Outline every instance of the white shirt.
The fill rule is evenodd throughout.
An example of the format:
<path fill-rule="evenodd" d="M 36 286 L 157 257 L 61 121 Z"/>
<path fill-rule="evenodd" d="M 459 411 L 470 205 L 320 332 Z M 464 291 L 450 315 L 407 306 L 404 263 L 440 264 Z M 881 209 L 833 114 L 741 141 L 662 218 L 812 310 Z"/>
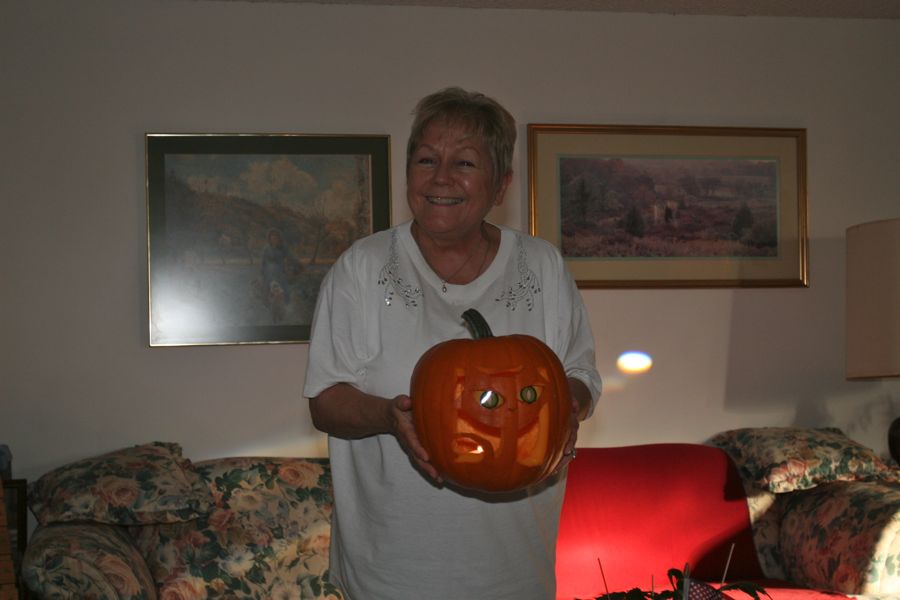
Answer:
<path fill-rule="evenodd" d="M 498 253 L 483 274 L 467 285 L 444 284 L 426 263 L 406 223 L 359 240 L 339 258 L 323 282 L 312 328 L 304 395 L 312 398 L 336 383 L 349 383 L 368 393 L 389 398 L 408 393 L 411 373 L 419 357 L 430 347 L 445 340 L 471 337 L 460 316 L 466 309 L 475 308 L 484 316 L 496 336 L 522 332 L 541 339 L 559 356 L 568 374 L 587 383 L 595 402 L 601 386 L 594 362 L 593 338 L 582 301 L 557 249 L 545 241 L 502 227 Z M 565 481 L 557 479 L 512 496 L 479 495 L 434 485 L 415 469 L 392 435 L 380 435 L 354 440 L 328 438 L 335 496 L 330 575 L 351 600 L 528 599 L 547 600 L 555 597 L 554 565 L 556 537 Z"/>

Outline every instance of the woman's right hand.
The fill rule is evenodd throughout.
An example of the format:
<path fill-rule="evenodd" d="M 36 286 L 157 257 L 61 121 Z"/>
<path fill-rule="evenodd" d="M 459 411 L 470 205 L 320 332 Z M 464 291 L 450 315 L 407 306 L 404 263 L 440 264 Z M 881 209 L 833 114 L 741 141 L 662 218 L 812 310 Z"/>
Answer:
<path fill-rule="evenodd" d="M 412 416 L 412 399 L 407 395 L 400 395 L 393 398 L 390 402 L 390 417 L 392 434 L 397 438 L 400 445 L 418 468 L 436 483 L 440 484 L 443 480 L 440 474 L 431 462 L 427 451 L 421 443 L 415 429 Z"/>
<path fill-rule="evenodd" d="M 417 436 L 412 417 L 412 400 L 407 394 L 388 398 L 368 394 L 347 383 L 338 383 L 324 390 L 316 397 L 310 399 L 310 411 L 314 426 L 321 431 L 343 439 L 356 439 L 379 434 L 392 434 L 413 463 L 427 476 L 438 484 L 443 482 L 441 475 L 430 461 L 428 453 Z"/>

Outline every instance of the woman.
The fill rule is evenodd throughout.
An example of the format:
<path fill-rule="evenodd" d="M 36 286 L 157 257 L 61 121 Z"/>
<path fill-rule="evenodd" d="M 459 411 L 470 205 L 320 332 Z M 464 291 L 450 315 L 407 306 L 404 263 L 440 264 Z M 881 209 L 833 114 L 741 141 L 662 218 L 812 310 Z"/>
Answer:
<path fill-rule="evenodd" d="M 434 344 L 449 339 L 470 337 L 459 315 L 474 307 L 486 317 L 496 335 L 526 333 L 542 339 L 557 353 L 566 369 L 577 419 L 565 451 L 569 460 L 574 452 L 577 421 L 588 417 L 599 393 L 600 381 L 595 366 L 592 334 L 579 295 L 556 248 L 546 242 L 484 221 L 490 209 L 502 203 L 512 176 L 511 164 L 516 134 L 514 119 L 495 100 L 453 87 L 428 96 L 418 104 L 407 150 L 407 200 L 414 219 L 356 242 L 335 264 L 323 283 L 314 320 L 304 392 L 316 427 L 328 434 L 335 494 L 330 575 L 351 600 L 457 599 L 553 599 L 555 542 L 564 485 L 558 476 L 517 494 L 481 496 L 445 485 L 414 432 L 408 393 L 410 375 L 419 357 Z"/>

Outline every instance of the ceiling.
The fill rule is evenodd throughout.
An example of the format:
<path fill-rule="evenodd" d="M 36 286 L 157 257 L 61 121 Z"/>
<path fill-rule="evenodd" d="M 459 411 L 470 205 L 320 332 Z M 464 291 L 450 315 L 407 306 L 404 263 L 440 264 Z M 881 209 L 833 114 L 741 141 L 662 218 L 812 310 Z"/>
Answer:
<path fill-rule="evenodd" d="M 752 16 L 769 16 L 811 18 L 837 18 L 900 19 L 900 0 L 249 0 L 269 2 L 298 2 L 328 4 L 355 4 L 460 7 L 464 8 L 521 9 L 677 14 L 704 15 Z"/>

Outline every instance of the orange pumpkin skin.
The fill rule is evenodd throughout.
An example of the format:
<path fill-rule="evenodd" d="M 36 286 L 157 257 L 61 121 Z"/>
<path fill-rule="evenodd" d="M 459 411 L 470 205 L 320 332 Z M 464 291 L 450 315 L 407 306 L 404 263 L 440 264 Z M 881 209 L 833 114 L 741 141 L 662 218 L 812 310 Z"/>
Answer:
<path fill-rule="evenodd" d="M 537 338 L 520 334 L 495 337 L 482 337 L 476 332 L 476 339 L 451 340 L 437 344 L 423 354 L 414 369 L 411 380 L 414 425 L 420 441 L 428 452 L 431 462 L 446 479 L 461 487 L 490 492 L 507 492 L 529 487 L 551 474 L 561 461 L 564 447 L 570 436 L 572 408 L 568 383 L 563 366 L 552 350 Z"/>

